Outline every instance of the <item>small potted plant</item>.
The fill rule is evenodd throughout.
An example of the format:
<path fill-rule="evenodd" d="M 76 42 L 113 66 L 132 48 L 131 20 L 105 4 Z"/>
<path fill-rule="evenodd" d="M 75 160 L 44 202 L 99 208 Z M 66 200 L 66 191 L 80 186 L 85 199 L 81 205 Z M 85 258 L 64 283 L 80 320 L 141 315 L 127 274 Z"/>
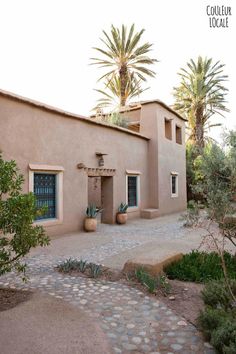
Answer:
<path fill-rule="evenodd" d="M 118 224 L 125 224 L 127 220 L 127 211 L 128 205 L 125 203 L 121 203 L 118 209 L 117 216 L 116 214 L 116 219 Z"/>
<path fill-rule="evenodd" d="M 86 216 L 84 224 L 84 227 L 85 231 L 90 232 L 96 231 L 97 225 L 97 216 L 100 210 L 94 205 L 89 205 L 86 210 Z"/>

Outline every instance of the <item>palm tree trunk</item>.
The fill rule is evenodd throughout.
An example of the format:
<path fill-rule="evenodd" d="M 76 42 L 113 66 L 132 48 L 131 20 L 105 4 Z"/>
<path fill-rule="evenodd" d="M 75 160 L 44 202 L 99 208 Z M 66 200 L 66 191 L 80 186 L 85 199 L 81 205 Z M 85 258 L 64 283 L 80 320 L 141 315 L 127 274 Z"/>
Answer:
<path fill-rule="evenodd" d="M 120 105 L 121 107 L 126 105 L 126 89 L 128 77 L 128 73 L 126 65 L 122 65 L 119 71 L 120 79 L 120 86 L 121 84 L 120 91 Z"/>
<path fill-rule="evenodd" d="M 197 147 L 201 150 L 204 148 L 204 134 L 203 117 L 203 107 L 198 107 L 196 111 L 196 123 L 194 129 L 193 136 L 193 140 L 194 140 Z"/>

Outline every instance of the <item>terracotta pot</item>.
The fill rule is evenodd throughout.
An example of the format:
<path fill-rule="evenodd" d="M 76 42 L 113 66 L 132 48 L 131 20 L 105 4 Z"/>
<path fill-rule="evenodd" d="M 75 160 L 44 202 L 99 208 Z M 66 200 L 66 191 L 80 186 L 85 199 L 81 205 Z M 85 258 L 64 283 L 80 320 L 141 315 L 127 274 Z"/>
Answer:
<path fill-rule="evenodd" d="M 89 232 L 93 232 L 96 231 L 97 225 L 97 219 L 95 218 L 85 218 L 84 227 L 85 231 Z"/>
<path fill-rule="evenodd" d="M 118 224 L 125 224 L 127 221 L 127 213 L 117 213 L 116 218 Z"/>

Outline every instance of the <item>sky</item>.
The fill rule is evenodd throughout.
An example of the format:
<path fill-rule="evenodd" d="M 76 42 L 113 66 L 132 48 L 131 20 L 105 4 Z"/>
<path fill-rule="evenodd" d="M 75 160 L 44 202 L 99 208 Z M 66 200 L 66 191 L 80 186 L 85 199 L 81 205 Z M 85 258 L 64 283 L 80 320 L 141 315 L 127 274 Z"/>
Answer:
<path fill-rule="evenodd" d="M 101 45 L 99 39 L 102 35 L 103 29 L 109 32 L 111 24 L 119 27 L 123 24 L 129 26 L 134 23 L 137 30 L 144 29 L 143 41 L 148 41 L 154 45 L 151 55 L 159 60 L 153 68 L 157 73 L 156 78 L 148 80 L 149 90 L 142 95 L 140 99 L 152 99 L 157 98 L 168 104 L 173 104 L 173 87 L 178 86 L 180 80 L 178 74 L 180 67 L 185 67 L 190 58 L 196 59 L 200 55 L 210 57 L 225 64 L 225 73 L 229 75 L 229 80 L 226 84 L 229 90 L 227 107 L 231 110 L 222 120 L 219 116 L 214 118 L 215 123 L 221 122 L 228 129 L 236 128 L 236 99 L 232 96 L 236 89 L 236 52 L 235 47 L 236 29 L 236 8 L 233 4 L 234 0 L 191 0 L 164 0 L 148 0 L 144 2 L 139 0 L 122 0 L 118 1 L 104 0 L 90 0 L 84 1 L 70 0 L 0 0 L 0 32 L 1 36 L 0 75 L 0 88 L 75 113 L 88 116 L 100 95 L 93 89 L 102 87 L 97 81 L 102 72 L 96 67 L 90 65 L 90 58 L 96 54 L 92 47 Z M 211 6 L 218 5 L 231 6 L 231 15 L 228 19 L 229 28 L 210 28 L 206 9 L 207 5 Z M 220 138 L 221 128 L 214 128 L 209 134 L 216 139 Z"/>

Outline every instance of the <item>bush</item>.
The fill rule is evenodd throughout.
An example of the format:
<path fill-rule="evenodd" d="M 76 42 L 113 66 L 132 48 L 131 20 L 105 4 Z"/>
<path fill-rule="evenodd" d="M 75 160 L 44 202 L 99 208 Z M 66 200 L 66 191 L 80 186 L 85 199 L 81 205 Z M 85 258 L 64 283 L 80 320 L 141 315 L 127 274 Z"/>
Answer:
<path fill-rule="evenodd" d="M 201 204 L 194 201 L 195 200 L 190 200 L 188 203 L 187 211 L 183 214 L 181 216 L 180 220 L 184 221 L 184 226 L 186 227 L 190 227 L 195 226 L 198 224 L 200 215 L 200 209 L 202 206 Z"/>
<path fill-rule="evenodd" d="M 15 269 L 23 275 L 23 280 L 26 268 L 25 264 L 21 262 L 24 256 L 28 254 L 32 248 L 39 246 L 45 246 L 49 244 L 49 239 L 46 235 L 42 226 L 34 225 L 34 220 L 38 215 L 42 215 L 45 211 L 45 209 L 37 210 L 35 197 L 32 193 L 22 194 L 22 187 L 24 180 L 23 176 L 20 173 L 16 163 L 14 160 L 8 161 L 3 160 L 0 153 L 0 275 L 11 271 Z"/>
<path fill-rule="evenodd" d="M 142 284 L 147 288 L 150 293 L 154 293 L 157 287 L 157 280 L 150 275 L 141 268 L 140 268 L 136 270 L 135 274 L 139 282 Z"/>
<path fill-rule="evenodd" d="M 230 354 L 236 354 L 236 319 L 232 320 L 234 321 L 227 320 L 222 323 L 217 329 L 213 331 L 211 338 L 211 342 L 214 347 L 220 352 Z"/>
<path fill-rule="evenodd" d="M 87 261 L 79 260 L 81 261 L 79 261 L 75 259 L 70 258 L 68 259 L 62 263 L 57 267 L 59 271 L 66 273 L 73 271 L 78 271 L 84 273 L 87 267 Z"/>
<path fill-rule="evenodd" d="M 206 309 L 200 313 L 199 317 L 198 318 L 198 322 L 206 337 L 209 341 L 211 338 L 212 332 L 222 325 L 228 318 L 228 314 L 225 310 L 221 309 L 217 309 L 209 307 L 206 307 Z"/>
<path fill-rule="evenodd" d="M 233 308 L 232 299 L 232 297 L 228 289 L 225 284 L 225 282 L 222 278 L 222 280 L 215 281 L 211 281 L 207 283 L 202 292 L 202 297 L 205 304 L 214 308 L 220 308 L 229 309 Z M 229 280 L 229 281 L 231 289 L 234 295 L 236 295 L 236 280 Z"/>
<path fill-rule="evenodd" d="M 215 348 L 220 353 L 231 354 L 236 353 L 236 316 L 235 312 L 230 311 L 226 311 L 222 309 L 215 309 L 207 307 L 200 315 L 198 319 L 199 324 L 201 329 L 202 329 L 205 336 Z M 230 351 L 233 349 L 234 347 L 234 351 Z"/>
<path fill-rule="evenodd" d="M 232 296 L 229 292 L 228 288 L 223 280 L 209 282 L 202 291 L 202 297 L 206 307 L 199 315 L 198 320 L 199 325 L 206 337 L 219 353 L 228 354 L 232 354 L 236 353 L 236 309 Z M 235 296 L 236 294 L 236 280 L 230 280 L 230 286 Z"/>
<path fill-rule="evenodd" d="M 166 278 L 164 275 L 159 275 L 161 276 L 154 277 L 149 274 L 142 268 L 138 268 L 135 272 L 135 275 L 138 281 L 147 288 L 150 293 L 153 293 L 158 289 L 162 290 L 165 294 L 169 293 L 171 287 Z"/>
<path fill-rule="evenodd" d="M 205 282 L 212 279 L 216 279 L 215 280 L 223 278 L 223 273 L 220 256 L 215 252 L 208 253 L 206 252 L 201 252 L 194 250 L 188 254 L 184 255 L 182 259 L 171 264 L 167 266 L 164 270 L 167 275 L 170 279 L 176 279 L 186 281 L 201 282 Z M 229 277 L 236 279 L 236 257 L 225 251 L 224 257 L 228 274 Z"/>
<path fill-rule="evenodd" d="M 103 270 L 102 266 L 94 263 L 89 263 L 85 260 L 79 260 L 79 261 L 75 259 L 69 258 L 62 263 L 57 266 L 57 269 L 61 272 L 68 273 L 72 271 L 76 271 L 81 273 L 85 273 L 89 276 L 93 278 L 96 278 L 102 274 Z"/>

